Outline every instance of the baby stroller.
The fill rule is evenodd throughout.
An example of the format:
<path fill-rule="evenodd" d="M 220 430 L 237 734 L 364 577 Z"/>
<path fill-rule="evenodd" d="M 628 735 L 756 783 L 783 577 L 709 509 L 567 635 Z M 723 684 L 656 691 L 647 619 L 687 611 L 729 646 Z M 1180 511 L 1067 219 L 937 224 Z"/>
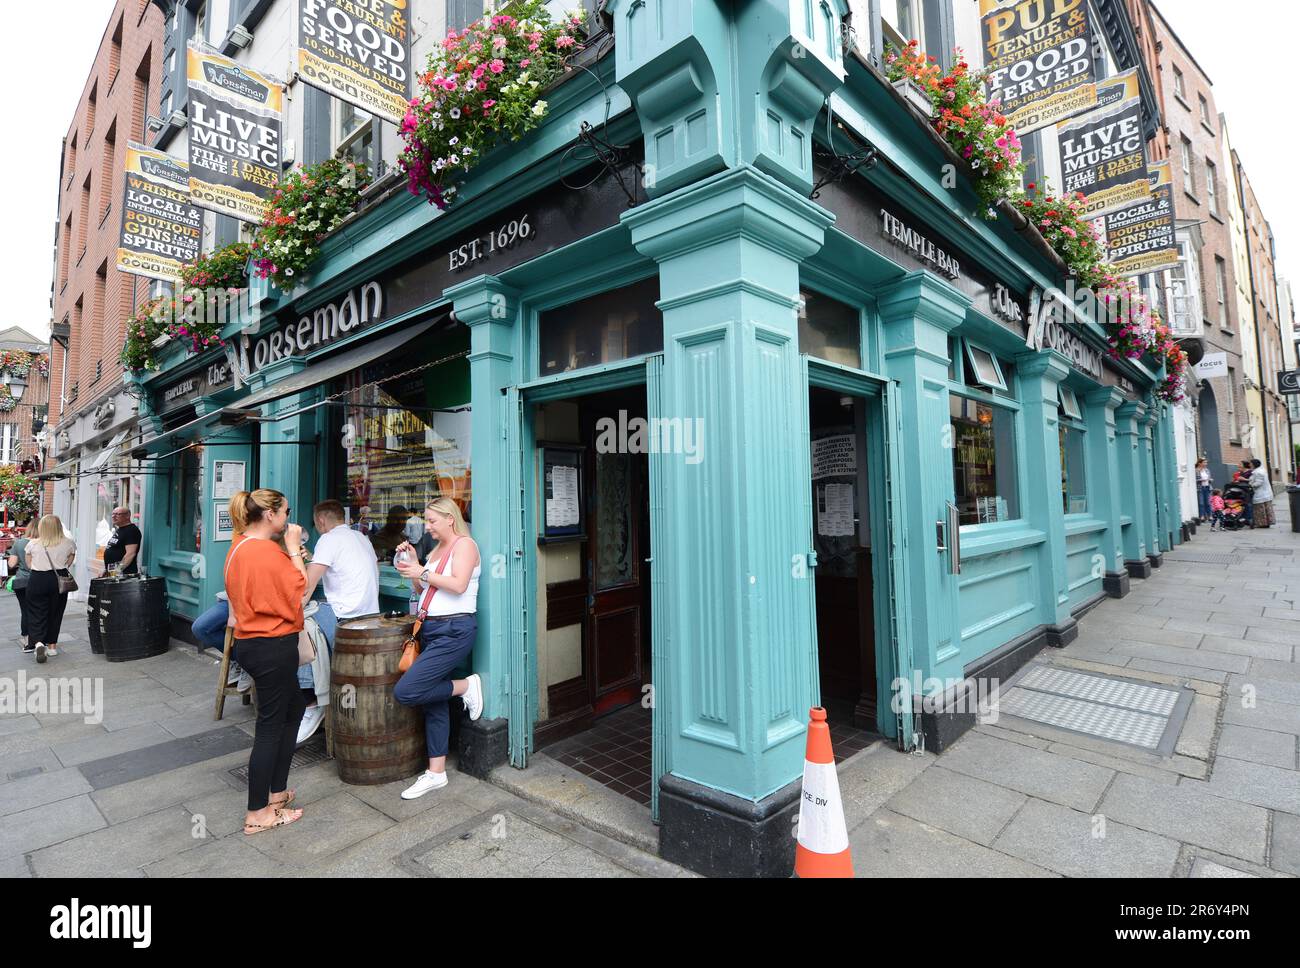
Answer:
<path fill-rule="evenodd" d="M 1247 499 L 1251 496 L 1251 491 L 1248 485 L 1244 483 L 1233 481 L 1224 488 L 1222 495 L 1224 502 L 1223 520 L 1222 525 L 1225 530 L 1240 530 L 1246 526 L 1245 508 Z"/>

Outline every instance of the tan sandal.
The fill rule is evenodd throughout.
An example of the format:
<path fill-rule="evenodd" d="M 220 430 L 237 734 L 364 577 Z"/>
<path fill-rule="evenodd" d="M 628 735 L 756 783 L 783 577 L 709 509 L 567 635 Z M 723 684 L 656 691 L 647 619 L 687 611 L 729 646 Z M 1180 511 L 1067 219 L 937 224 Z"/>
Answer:
<path fill-rule="evenodd" d="M 302 818 L 303 813 L 299 810 L 297 816 L 293 816 L 290 811 L 282 808 L 276 808 L 275 813 L 275 819 L 274 823 L 264 825 L 258 824 L 244 823 L 244 835 L 253 835 L 277 827 L 285 826 L 293 823 Z"/>
<path fill-rule="evenodd" d="M 289 806 L 294 800 L 296 796 L 296 791 L 292 789 L 285 791 L 284 799 L 271 798 L 268 805 L 278 808 L 283 808 Z"/>

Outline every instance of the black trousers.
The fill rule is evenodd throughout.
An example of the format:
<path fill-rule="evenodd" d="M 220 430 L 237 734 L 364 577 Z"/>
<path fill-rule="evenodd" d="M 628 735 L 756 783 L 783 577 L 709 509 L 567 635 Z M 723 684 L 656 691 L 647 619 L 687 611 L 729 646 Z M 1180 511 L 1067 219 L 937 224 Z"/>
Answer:
<path fill-rule="evenodd" d="M 253 677 L 257 692 L 258 713 L 254 741 L 249 762 L 248 811 L 256 811 L 267 807 L 271 791 L 285 791 L 298 731 L 306 705 L 297 681 L 298 655 L 298 632 L 281 637 L 236 639 L 239 664 Z"/>
<path fill-rule="evenodd" d="M 29 645 L 33 647 L 38 643 L 51 644 L 57 643 L 67 602 L 67 594 L 59 594 L 57 575 L 52 571 L 32 571 L 26 591 L 26 614 Z"/>
<path fill-rule="evenodd" d="M 20 607 L 21 622 L 20 633 L 22 637 L 28 636 L 28 607 L 26 599 L 26 586 L 22 588 L 15 588 L 14 592 Z"/>

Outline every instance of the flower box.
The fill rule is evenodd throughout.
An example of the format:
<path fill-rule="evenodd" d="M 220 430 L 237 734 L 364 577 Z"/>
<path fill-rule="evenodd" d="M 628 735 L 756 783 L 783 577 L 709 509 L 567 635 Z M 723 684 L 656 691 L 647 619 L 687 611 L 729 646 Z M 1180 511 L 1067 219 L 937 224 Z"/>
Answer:
<path fill-rule="evenodd" d="M 934 115 L 933 105 L 929 94 L 919 85 L 909 79 L 900 79 L 891 83 L 894 88 L 908 105 L 928 120 Z"/>

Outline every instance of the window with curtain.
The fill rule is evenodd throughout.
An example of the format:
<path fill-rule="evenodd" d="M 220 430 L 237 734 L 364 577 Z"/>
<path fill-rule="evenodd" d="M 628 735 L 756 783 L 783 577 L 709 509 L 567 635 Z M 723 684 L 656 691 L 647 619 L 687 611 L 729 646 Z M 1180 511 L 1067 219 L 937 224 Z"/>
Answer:
<path fill-rule="evenodd" d="M 982 349 L 973 355 L 962 339 L 954 338 L 951 343 L 950 396 L 950 443 L 952 450 L 955 500 L 962 525 L 976 525 L 1020 518 L 1016 445 L 1015 440 L 1017 410 L 1014 405 L 1015 366 Z M 998 388 L 985 381 L 996 377 Z"/>

